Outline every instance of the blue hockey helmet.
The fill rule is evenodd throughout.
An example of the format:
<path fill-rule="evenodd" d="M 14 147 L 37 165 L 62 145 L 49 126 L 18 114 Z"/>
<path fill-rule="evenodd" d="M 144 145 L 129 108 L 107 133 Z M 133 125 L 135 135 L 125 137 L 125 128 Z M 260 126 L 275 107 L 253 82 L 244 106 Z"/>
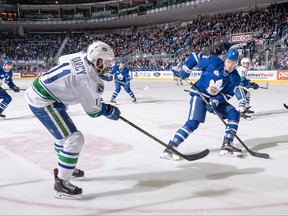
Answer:
<path fill-rule="evenodd" d="M 13 65 L 11 64 L 13 63 L 9 60 L 4 60 L 3 64 Z"/>
<path fill-rule="evenodd" d="M 232 61 L 238 61 L 239 54 L 237 50 L 235 49 L 229 49 L 225 55 L 225 59 L 228 59 Z"/>
<path fill-rule="evenodd" d="M 124 59 L 120 59 L 119 62 L 120 63 L 125 63 Z"/>

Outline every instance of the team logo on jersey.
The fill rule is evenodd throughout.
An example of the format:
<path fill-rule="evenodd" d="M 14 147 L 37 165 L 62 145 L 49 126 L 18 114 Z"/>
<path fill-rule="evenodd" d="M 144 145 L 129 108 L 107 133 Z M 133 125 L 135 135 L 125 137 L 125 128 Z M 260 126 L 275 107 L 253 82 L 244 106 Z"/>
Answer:
<path fill-rule="evenodd" d="M 222 84 L 223 84 L 223 80 L 219 80 L 215 81 L 214 80 L 210 80 L 209 86 L 206 88 L 207 92 L 211 95 L 216 95 L 223 89 Z"/>
<path fill-rule="evenodd" d="M 98 94 L 99 93 L 103 93 L 104 91 L 104 85 L 102 84 L 98 84 L 97 89 Z"/>
<path fill-rule="evenodd" d="M 124 77 L 121 73 L 117 75 L 117 76 L 119 80 L 123 80 Z"/>
<path fill-rule="evenodd" d="M 214 74 L 217 76 L 221 75 L 220 74 L 218 70 L 214 70 Z"/>

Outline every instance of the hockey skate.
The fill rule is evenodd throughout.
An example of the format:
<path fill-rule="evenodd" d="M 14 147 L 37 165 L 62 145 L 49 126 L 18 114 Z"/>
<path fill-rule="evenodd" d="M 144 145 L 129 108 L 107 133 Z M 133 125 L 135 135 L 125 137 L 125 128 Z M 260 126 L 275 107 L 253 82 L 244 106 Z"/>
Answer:
<path fill-rule="evenodd" d="M 132 102 L 132 103 L 136 103 L 137 99 L 136 101 L 136 98 L 131 98 L 133 99 Z"/>
<path fill-rule="evenodd" d="M 247 107 L 245 111 L 246 114 L 254 114 L 254 111 L 250 110 L 251 106 L 249 107 Z"/>
<path fill-rule="evenodd" d="M 55 197 L 61 199 L 78 199 L 83 197 L 82 193 L 82 189 L 72 184 L 68 181 L 63 180 L 59 178 L 58 177 L 58 168 L 54 169 L 54 178 L 55 180 L 54 189 L 56 193 L 55 192 Z"/>
<path fill-rule="evenodd" d="M 0 121 L 2 119 L 3 121 L 6 117 L 7 116 L 1 113 L 0 114 Z"/>
<path fill-rule="evenodd" d="M 81 180 L 85 179 L 85 175 L 84 171 L 83 171 L 80 169 L 75 168 L 72 174 L 72 180 Z"/>
<path fill-rule="evenodd" d="M 111 103 L 116 104 L 116 103 L 115 99 L 111 99 L 110 102 Z"/>
<path fill-rule="evenodd" d="M 170 148 L 166 148 L 163 152 L 161 156 L 160 154 L 160 158 L 169 160 L 173 160 L 176 161 L 181 160 L 181 157 L 173 152 Z M 174 149 L 176 150 L 178 148 L 174 146 L 169 142 L 168 146 L 170 146 Z"/>
<path fill-rule="evenodd" d="M 252 118 L 252 116 L 251 115 L 247 115 L 246 112 L 246 111 L 240 113 L 240 117 L 242 120 L 246 119 L 244 120 L 249 120 L 249 122 Z"/>
<path fill-rule="evenodd" d="M 243 150 L 236 148 L 232 142 L 233 141 L 225 140 L 224 141 L 224 142 L 221 148 L 220 156 L 233 156 L 242 157 L 242 151 Z"/>

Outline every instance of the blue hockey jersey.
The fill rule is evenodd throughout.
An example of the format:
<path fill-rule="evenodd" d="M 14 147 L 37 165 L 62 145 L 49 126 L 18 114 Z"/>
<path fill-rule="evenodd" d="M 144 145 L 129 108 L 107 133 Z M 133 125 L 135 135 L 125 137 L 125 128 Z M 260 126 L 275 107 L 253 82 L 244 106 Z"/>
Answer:
<path fill-rule="evenodd" d="M 213 55 L 206 55 L 197 53 L 193 53 L 188 59 L 183 66 L 179 74 L 182 79 L 187 78 L 191 72 L 190 69 L 191 69 L 198 65 L 199 68 L 202 69 L 202 73 L 199 79 L 195 84 L 195 87 L 207 98 L 214 97 L 218 100 L 220 104 L 227 101 L 233 97 L 236 89 L 239 85 L 241 79 L 236 69 L 231 72 L 226 71 L 224 67 L 224 61 L 217 57 Z M 197 94 L 196 90 L 191 89 L 190 94 L 191 96 Z"/>
<path fill-rule="evenodd" d="M 129 69 L 126 67 L 125 66 L 122 70 L 118 65 L 114 65 L 116 66 L 113 66 L 110 72 L 110 75 L 114 75 L 114 80 L 116 81 L 125 82 L 123 83 L 130 82 L 131 78 L 129 73 Z"/>

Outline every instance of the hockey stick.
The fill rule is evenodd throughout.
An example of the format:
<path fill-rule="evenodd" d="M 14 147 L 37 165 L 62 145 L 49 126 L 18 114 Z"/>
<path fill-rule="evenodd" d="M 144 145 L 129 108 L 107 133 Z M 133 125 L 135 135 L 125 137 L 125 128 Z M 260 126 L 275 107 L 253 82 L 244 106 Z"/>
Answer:
<path fill-rule="evenodd" d="M 19 89 L 23 91 L 27 90 L 28 89 L 22 88 Z M 4 89 L 4 90 L 8 91 L 6 90 L 11 91 L 9 90 L 13 91 L 13 89 Z"/>
<path fill-rule="evenodd" d="M 255 152 L 249 149 L 242 141 L 237 135 L 238 134 L 234 134 L 237 139 L 242 145 L 252 156 L 268 159 L 270 157 L 269 154 L 265 153 L 261 153 Z M 190 84 L 193 88 L 201 97 L 206 104 L 209 105 L 209 103 L 205 97 L 203 95 L 196 87 L 194 84 L 194 83 L 191 82 L 186 79 L 185 80 L 186 82 Z M 213 109 L 213 113 L 217 116 L 219 117 L 219 118 L 227 128 L 227 124 L 219 114 L 214 110 Z"/>
<path fill-rule="evenodd" d="M 260 86 L 261 89 L 268 89 L 268 87 L 269 83 L 267 82 L 265 87 Z"/>
<path fill-rule="evenodd" d="M 288 109 L 288 104 L 287 106 L 284 102 L 283 106 L 287 109 Z"/>
<path fill-rule="evenodd" d="M 210 151 L 207 149 L 201 152 L 193 154 L 187 155 L 181 153 L 176 150 L 170 146 L 166 144 L 162 141 L 157 138 L 146 131 L 142 129 L 125 118 L 121 116 L 118 117 L 126 123 L 143 133 L 154 140 L 167 148 L 168 148 L 176 154 L 180 156 L 189 161 L 192 161 L 200 159 L 208 155 Z"/>
<path fill-rule="evenodd" d="M 136 89 L 146 91 L 148 88 L 148 86 L 147 86 L 143 89 L 133 86 L 130 84 L 131 87 Z M 128 85 L 127 84 L 118 80 L 116 80 L 114 81 L 124 85 Z"/>

